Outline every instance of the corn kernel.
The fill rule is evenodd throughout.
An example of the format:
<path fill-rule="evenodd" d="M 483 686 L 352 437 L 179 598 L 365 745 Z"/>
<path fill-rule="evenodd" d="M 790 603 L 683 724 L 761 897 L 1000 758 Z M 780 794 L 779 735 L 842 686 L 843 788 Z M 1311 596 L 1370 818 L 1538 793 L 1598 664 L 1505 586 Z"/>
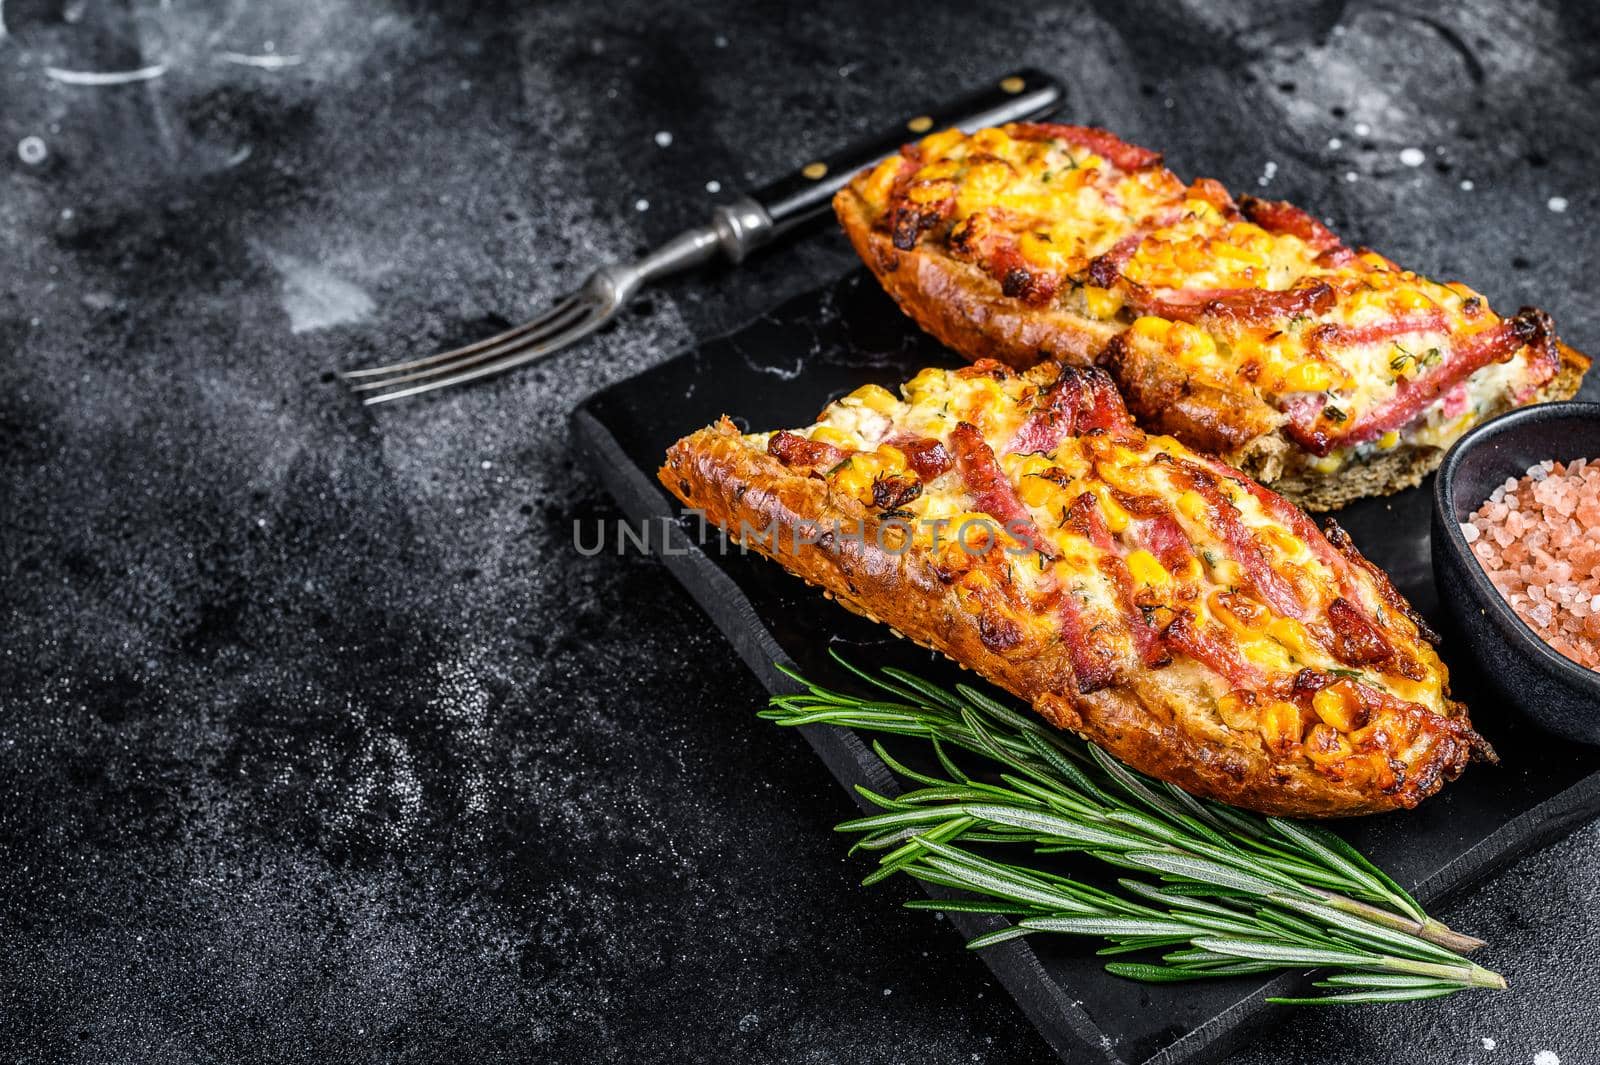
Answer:
<path fill-rule="evenodd" d="M 1408 310 L 1418 310 L 1432 308 L 1434 305 L 1433 301 L 1416 288 L 1400 288 L 1395 292 L 1394 301 L 1397 309 Z"/>
<path fill-rule="evenodd" d="M 1159 341 L 1164 341 L 1173 327 L 1173 323 L 1165 319 L 1151 316 L 1142 316 L 1133 323 L 1131 329 L 1134 334 L 1141 338 Z"/>
<path fill-rule="evenodd" d="M 1308 650 L 1305 627 L 1293 619 L 1272 616 L 1265 626 L 1267 633 L 1271 636 L 1290 653 L 1303 657 Z"/>
<path fill-rule="evenodd" d="M 1278 554 L 1287 559 L 1296 559 L 1301 555 L 1304 549 L 1303 543 L 1289 531 L 1275 525 L 1269 525 L 1259 530 L 1260 535 Z"/>
<path fill-rule="evenodd" d="M 1084 286 L 1083 291 L 1087 311 L 1093 317 L 1100 319 L 1110 319 L 1119 312 L 1123 304 L 1123 299 L 1120 293 L 1095 286 Z"/>
<path fill-rule="evenodd" d="M 1385 451 L 1394 449 L 1398 444 L 1400 440 L 1400 433 L 1396 430 L 1389 430 L 1382 434 L 1378 440 L 1377 445 L 1380 449 Z"/>
<path fill-rule="evenodd" d="M 1217 590 L 1208 595 L 1208 604 L 1212 614 L 1230 628 L 1247 637 L 1254 637 L 1264 628 L 1270 615 L 1264 606 L 1240 594 Z"/>
<path fill-rule="evenodd" d="M 1105 517 L 1109 531 L 1114 534 L 1119 534 L 1127 528 L 1131 521 L 1131 515 L 1119 504 L 1115 500 L 1108 485 L 1097 485 L 1097 495 L 1100 507 Z"/>
<path fill-rule="evenodd" d="M 924 159 L 936 159 L 942 156 L 962 141 L 965 135 L 958 128 L 951 128 L 925 136 L 919 144 Z"/>
<path fill-rule="evenodd" d="M 1207 502 L 1203 496 L 1192 490 L 1187 490 L 1180 494 L 1176 501 L 1176 507 L 1184 515 L 1194 521 L 1202 521 L 1206 519 L 1209 509 Z"/>
<path fill-rule="evenodd" d="M 1284 701 L 1273 701 L 1264 708 L 1260 717 L 1260 728 L 1262 736 L 1269 746 L 1281 749 L 1300 740 L 1300 712 L 1294 704 Z"/>
<path fill-rule="evenodd" d="M 1319 722 L 1312 727 L 1305 737 L 1304 746 L 1306 757 L 1319 767 L 1345 761 L 1354 753 L 1353 748 L 1347 739 L 1337 730 L 1328 724 Z"/>
<path fill-rule="evenodd" d="M 929 367 L 921 371 L 903 386 L 906 396 L 913 402 L 925 393 L 941 391 L 945 384 L 946 372 L 935 368 Z"/>
<path fill-rule="evenodd" d="M 1205 331 L 1185 323 L 1175 323 L 1167 338 L 1167 346 L 1176 354 L 1187 361 L 1202 361 L 1215 357 L 1217 350 L 1215 342 Z"/>
<path fill-rule="evenodd" d="M 1341 732 L 1349 732 L 1364 725 L 1366 716 L 1359 691 L 1355 685 L 1348 681 L 1341 681 L 1315 693 L 1312 699 L 1312 709 L 1323 722 Z"/>
<path fill-rule="evenodd" d="M 1170 575 L 1152 553 L 1142 549 L 1138 549 L 1129 553 L 1126 560 L 1130 573 L 1135 581 L 1146 586 L 1164 586 L 1170 582 Z"/>
<path fill-rule="evenodd" d="M 900 401 L 886 389 L 876 384 L 868 384 L 857 389 L 849 396 L 864 406 L 879 413 L 891 416 L 899 411 Z"/>
<path fill-rule="evenodd" d="M 1280 390 L 1286 392 L 1317 392 L 1324 391 L 1334 386 L 1338 381 L 1340 376 L 1334 368 L 1325 363 L 1312 361 L 1298 364 L 1284 374 Z"/>
<path fill-rule="evenodd" d="M 907 469 L 908 465 L 904 452 L 892 445 L 884 444 L 879 446 L 874 455 L 877 460 L 880 471 L 898 473 Z"/>
<path fill-rule="evenodd" d="M 1056 248 L 1052 241 L 1047 240 L 1032 232 L 1022 234 L 1018 241 L 1018 249 L 1024 258 L 1038 265 L 1048 266 L 1054 263 Z"/>
<path fill-rule="evenodd" d="M 971 140 L 973 150 L 978 153 L 999 154 L 1010 145 L 1012 139 L 999 127 L 986 127 L 973 134 Z"/>
<path fill-rule="evenodd" d="M 1053 499 L 1058 493 L 1057 487 L 1049 480 L 1036 476 L 1023 476 L 1018 483 L 1018 496 L 1025 505 L 1040 508 L 1049 508 Z"/>
<path fill-rule="evenodd" d="M 1249 729 L 1257 724 L 1256 707 L 1258 701 L 1255 693 L 1248 690 L 1241 689 L 1228 692 L 1219 697 L 1217 704 L 1218 715 L 1228 727 L 1240 730 Z"/>
<path fill-rule="evenodd" d="M 845 431 L 830 425 L 823 424 L 815 427 L 810 436 L 811 440 L 854 451 L 858 445 L 858 440 L 854 433 Z"/>
<path fill-rule="evenodd" d="M 894 183 L 899 173 L 903 158 L 898 155 L 892 155 L 881 163 L 872 171 L 865 184 L 865 195 L 870 203 L 883 203 L 888 199 Z"/>
<path fill-rule="evenodd" d="M 1344 457 L 1341 452 L 1336 451 L 1324 457 L 1312 459 L 1308 464 L 1319 473 L 1326 474 L 1336 473 L 1344 465 Z"/>

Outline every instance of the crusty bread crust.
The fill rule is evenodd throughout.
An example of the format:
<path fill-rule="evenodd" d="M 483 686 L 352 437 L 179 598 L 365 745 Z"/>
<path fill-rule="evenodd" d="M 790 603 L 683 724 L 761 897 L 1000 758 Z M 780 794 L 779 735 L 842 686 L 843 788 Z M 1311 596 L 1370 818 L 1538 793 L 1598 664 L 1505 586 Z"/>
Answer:
<path fill-rule="evenodd" d="M 977 268 L 954 259 L 916 249 L 906 252 L 895 248 L 888 235 L 874 229 L 867 202 L 848 184 L 835 195 L 834 209 L 857 253 L 907 315 L 942 343 L 972 361 L 989 357 L 1021 370 L 1049 358 L 1080 367 L 1092 366 L 1109 341 L 1122 331 L 1120 326 L 1094 321 L 1069 312 L 1031 307 L 1007 296 Z"/>
<path fill-rule="evenodd" d="M 1406 445 L 1363 464 L 1341 468 L 1336 475 L 1320 474 L 1301 461 L 1306 454 L 1283 433 L 1284 415 L 1264 402 L 1195 383 L 1175 367 L 1150 359 L 1137 360 L 1117 340 L 1125 327 L 1056 308 L 1039 308 L 1004 295 L 995 281 L 977 267 L 919 246 L 903 252 L 874 223 L 869 203 L 851 184 L 835 194 L 834 209 L 856 252 L 906 314 L 946 346 L 969 359 L 992 358 L 1022 370 L 1050 357 L 1073 366 L 1107 365 L 1141 427 L 1174 436 L 1189 445 L 1214 454 L 1312 512 L 1330 511 L 1362 497 L 1392 494 L 1417 485 L 1442 462 L 1444 449 Z M 1533 401 L 1571 398 L 1577 391 L 1590 360 L 1562 343 L 1562 369 Z"/>
<path fill-rule="evenodd" d="M 891 550 L 879 546 L 880 524 L 852 499 L 835 497 L 824 480 L 793 471 L 773 457 L 750 447 L 727 419 L 675 443 L 658 475 L 670 492 L 751 549 L 775 559 L 811 584 L 819 585 L 849 609 L 889 625 L 918 643 L 943 653 L 1024 700 L 1059 727 L 1075 731 L 1140 770 L 1196 794 L 1271 814 L 1301 817 L 1350 816 L 1413 806 L 1458 774 L 1470 758 L 1475 737 L 1469 729 L 1439 730 L 1431 746 L 1407 767 L 1404 786 L 1390 794 L 1321 774 L 1306 762 L 1275 759 L 1256 732 L 1229 729 L 1215 714 L 1214 698 L 1197 677 L 1191 685 L 1175 667 L 1135 675 L 1126 682 L 1083 695 L 1076 686 L 1067 647 L 1059 641 L 1025 643 L 1002 652 L 991 649 L 981 635 L 982 617 L 964 608 L 955 590 L 940 579 L 936 560 L 920 545 Z M 835 527 L 864 530 L 860 536 L 826 536 Z M 1464 708 L 1451 703 L 1456 717 L 1464 721 Z"/>

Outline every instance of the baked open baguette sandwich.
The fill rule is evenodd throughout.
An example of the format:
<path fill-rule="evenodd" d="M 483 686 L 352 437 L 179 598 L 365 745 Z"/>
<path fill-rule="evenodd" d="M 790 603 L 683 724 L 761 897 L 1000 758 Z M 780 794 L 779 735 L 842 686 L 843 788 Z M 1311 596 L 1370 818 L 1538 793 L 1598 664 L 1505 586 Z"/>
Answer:
<path fill-rule="evenodd" d="M 828 406 L 815 426 L 743 436 L 727 418 L 674 444 L 658 477 L 670 491 L 749 547 L 767 555 L 848 606 L 969 667 L 1144 772 L 1227 803 L 1292 816 L 1341 816 L 1414 806 L 1460 772 L 1474 754 L 1492 755 L 1455 700 L 1427 629 L 1385 577 L 1332 522 L 1325 536 L 1297 507 L 1220 462 L 1169 438 L 1137 430 L 1107 374 L 1044 363 L 1022 373 L 986 360 L 959 370 L 926 369 L 903 388 L 903 399 L 871 384 Z"/>
<path fill-rule="evenodd" d="M 931 135 L 857 177 L 835 196 L 835 209 L 858 253 L 906 313 L 945 344 L 969 359 L 994 358 L 1020 368 L 1045 358 L 1108 367 L 1140 424 L 1222 458 L 1312 510 L 1332 509 L 1352 499 L 1414 486 L 1439 463 L 1444 450 L 1475 423 L 1517 405 L 1574 395 L 1589 360 L 1559 343 L 1548 315 L 1531 307 L 1503 319 L 1466 285 L 1433 283 L 1371 251 L 1349 249 L 1319 221 L 1290 204 L 1245 197 L 1236 203 L 1222 184 L 1204 177 L 1187 186 L 1161 164 L 1160 155 L 1088 127 L 1024 122 L 965 135 L 956 129 Z"/>

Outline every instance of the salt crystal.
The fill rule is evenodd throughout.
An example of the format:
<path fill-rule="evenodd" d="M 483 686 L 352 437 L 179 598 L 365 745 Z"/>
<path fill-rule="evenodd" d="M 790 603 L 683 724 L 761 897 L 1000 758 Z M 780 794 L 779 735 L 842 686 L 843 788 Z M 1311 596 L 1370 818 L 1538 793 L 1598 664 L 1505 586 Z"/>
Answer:
<path fill-rule="evenodd" d="M 1460 527 L 1472 551 L 1506 602 L 1556 651 L 1585 666 L 1600 670 L 1600 464 L 1579 460 L 1569 464 L 1548 460 L 1532 466 L 1523 479 L 1510 478 Z"/>

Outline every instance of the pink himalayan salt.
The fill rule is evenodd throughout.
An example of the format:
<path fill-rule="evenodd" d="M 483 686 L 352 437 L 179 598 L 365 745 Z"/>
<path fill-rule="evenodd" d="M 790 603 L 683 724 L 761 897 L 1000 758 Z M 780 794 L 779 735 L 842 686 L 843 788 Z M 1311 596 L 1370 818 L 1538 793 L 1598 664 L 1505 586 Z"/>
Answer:
<path fill-rule="evenodd" d="M 1532 467 L 1524 478 L 1504 481 L 1460 529 L 1496 588 L 1525 623 L 1556 651 L 1586 667 L 1600 671 L 1600 461 L 1578 460 L 1570 464 L 1547 461 Z"/>

